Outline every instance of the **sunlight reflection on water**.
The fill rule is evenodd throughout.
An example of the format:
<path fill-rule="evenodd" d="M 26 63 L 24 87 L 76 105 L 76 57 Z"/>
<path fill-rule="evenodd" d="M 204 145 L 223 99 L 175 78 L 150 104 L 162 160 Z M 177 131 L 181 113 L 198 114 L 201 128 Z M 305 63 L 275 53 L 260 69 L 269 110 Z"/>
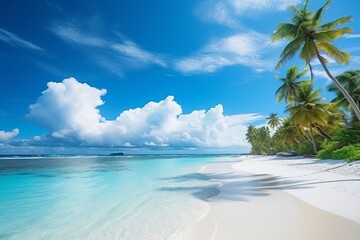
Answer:
<path fill-rule="evenodd" d="M 177 187 L 180 183 L 163 180 L 183 174 L 196 172 L 204 163 L 211 161 L 213 157 L 172 156 L 106 157 L 108 156 L 90 157 L 54 157 L 32 158 L 0 159 L 0 211 L 2 216 L 0 220 L 0 239 L 162 239 L 171 236 L 175 239 L 185 239 L 192 222 L 207 211 L 207 204 L 204 200 L 208 196 L 216 194 L 216 188 L 210 185 L 204 193 L 198 192 L 190 193 L 178 191 L 164 191 L 164 189 Z M 205 183 L 195 179 L 185 183 L 186 188 Z"/>

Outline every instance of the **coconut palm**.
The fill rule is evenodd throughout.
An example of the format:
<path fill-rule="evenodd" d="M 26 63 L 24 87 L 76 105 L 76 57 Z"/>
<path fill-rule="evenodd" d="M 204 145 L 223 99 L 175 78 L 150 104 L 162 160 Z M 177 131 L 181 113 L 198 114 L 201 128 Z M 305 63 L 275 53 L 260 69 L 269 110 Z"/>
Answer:
<path fill-rule="evenodd" d="M 254 141 L 255 135 L 255 131 L 256 129 L 254 125 L 252 125 L 248 126 L 248 127 L 246 135 L 246 140 L 250 143 L 252 143 Z"/>
<path fill-rule="evenodd" d="M 277 113 L 272 113 L 274 112 L 270 113 L 268 117 L 266 119 L 268 120 L 268 124 L 270 127 L 270 128 L 274 130 L 274 129 L 280 125 L 281 125 L 281 120 L 277 115 Z"/>
<path fill-rule="evenodd" d="M 283 121 L 283 123 L 278 130 L 280 137 L 281 140 L 285 143 L 299 144 L 302 138 L 302 134 L 301 130 L 298 125 L 294 124 L 294 122 L 289 118 L 285 118 Z"/>
<path fill-rule="evenodd" d="M 305 75 L 306 75 L 307 71 L 305 70 L 301 71 L 300 73 L 297 66 L 292 66 L 287 72 L 286 77 L 278 77 L 276 78 L 282 82 L 282 84 L 275 94 L 277 98 L 275 100 L 279 103 L 283 98 L 287 104 L 290 104 L 301 82 L 301 81 L 298 80 Z"/>
<path fill-rule="evenodd" d="M 286 111 L 290 113 L 291 120 L 296 124 L 303 128 L 304 130 L 308 130 L 313 147 L 314 154 L 317 154 L 317 147 L 314 135 L 316 132 L 315 126 L 325 126 L 327 125 L 330 113 L 327 109 L 328 108 L 327 104 L 323 103 L 324 99 L 323 98 L 319 98 L 320 90 L 314 91 L 312 84 L 308 82 L 303 82 L 305 83 L 300 84 L 298 91 L 294 98 L 294 104 L 287 107 Z"/>
<path fill-rule="evenodd" d="M 252 146 L 251 153 L 256 154 L 260 154 L 265 155 L 269 153 L 273 148 L 269 129 L 266 127 L 256 128 L 255 126 L 251 125 L 248 128 L 246 135 L 247 140 Z"/>
<path fill-rule="evenodd" d="M 296 53 L 300 51 L 300 58 L 304 60 L 310 69 L 311 75 L 311 79 L 313 79 L 313 73 L 311 65 L 311 60 L 315 58 L 319 60 L 327 75 L 332 80 L 334 84 L 345 97 L 354 111 L 358 119 L 360 120 L 360 109 L 346 90 L 330 72 L 327 66 L 327 62 L 323 55 L 324 54 L 341 64 L 347 63 L 350 59 L 350 55 L 340 50 L 332 44 L 332 41 L 352 32 L 351 27 L 336 28 L 338 25 L 346 23 L 352 20 L 350 16 L 340 18 L 328 23 L 322 24 L 322 16 L 324 11 L 331 1 L 327 0 L 325 4 L 315 12 L 308 11 L 308 6 L 309 0 L 307 0 L 303 8 L 299 9 L 293 6 L 291 8 L 294 14 L 291 23 L 282 23 L 278 25 L 276 31 L 272 34 L 273 41 L 284 39 L 290 40 L 290 42 L 284 49 L 276 66 L 276 69 L 280 68 L 284 63 L 294 57 Z"/>
<path fill-rule="evenodd" d="M 324 110 L 326 110 L 327 114 L 327 120 L 326 124 L 322 124 L 314 123 L 314 129 L 316 129 L 318 134 L 323 137 L 327 139 L 331 140 L 329 133 L 345 125 L 344 118 L 344 114 L 339 109 L 339 104 L 336 102 L 332 103 L 326 104 L 324 106 Z"/>
<path fill-rule="evenodd" d="M 357 105 L 358 106 L 360 106 L 360 70 L 353 70 L 351 71 L 347 71 L 336 77 L 336 78 L 341 84 L 348 92 L 351 96 Z M 328 86 L 328 90 L 335 93 L 336 97 L 333 101 L 333 102 L 337 102 L 342 106 L 343 106 L 348 109 L 351 109 L 348 103 L 344 97 L 334 84 L 332 84 Z"/>

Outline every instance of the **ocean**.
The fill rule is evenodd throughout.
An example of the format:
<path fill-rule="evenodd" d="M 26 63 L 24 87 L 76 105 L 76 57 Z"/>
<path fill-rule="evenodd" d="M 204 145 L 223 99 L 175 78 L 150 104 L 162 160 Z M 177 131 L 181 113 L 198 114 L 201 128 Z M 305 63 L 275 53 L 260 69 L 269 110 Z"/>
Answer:
<path fill-rule="evenodd" d="M 6 156 L 0 157 L 0 239 L 13 240 L 61 240 L 118 239 L 131 240 L 190 239 L 191 228 L 195 222 L 207 213 L 209 207 L 206 200 L 217 193 L 216 185 L 206 180 L 198 170 L 203 166 L 212 162 L 220 156 L 214 155 L 134 155 L 130 156 Z"/>

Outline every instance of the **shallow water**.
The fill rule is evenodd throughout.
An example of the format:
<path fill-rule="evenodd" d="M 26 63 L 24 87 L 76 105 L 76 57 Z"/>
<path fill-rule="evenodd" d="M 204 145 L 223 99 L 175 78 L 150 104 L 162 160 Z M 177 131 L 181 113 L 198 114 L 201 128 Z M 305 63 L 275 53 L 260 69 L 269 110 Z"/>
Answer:
<path fill-rule="evenodd" d="M 216 193 L 215 185 L 192 176 L 191 181 L 186 178 L 197 172 L 201 166 L 214 160 L 216 156 L 154 156 L 146 155 L 142 156 L 111 157 L 107 156 L 40 157 L 28 158 L 24 157 L 12 158 L 0 158 L 0 239 L 28 239 L 127 239 L 187 239 L 193 223 L 207 212 L 208 206 L 206 199 Z"/>

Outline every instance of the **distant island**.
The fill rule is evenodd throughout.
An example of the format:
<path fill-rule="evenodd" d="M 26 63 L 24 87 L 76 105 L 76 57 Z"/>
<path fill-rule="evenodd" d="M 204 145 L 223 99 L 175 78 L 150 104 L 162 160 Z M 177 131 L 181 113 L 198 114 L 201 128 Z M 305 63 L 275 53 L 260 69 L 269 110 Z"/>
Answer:
<path fill-rule="evenodd" d="M 121 152 L 116 152 L 118 153 L 110 153 L 110 156 L 122 156 L 125 154 Z"/>

